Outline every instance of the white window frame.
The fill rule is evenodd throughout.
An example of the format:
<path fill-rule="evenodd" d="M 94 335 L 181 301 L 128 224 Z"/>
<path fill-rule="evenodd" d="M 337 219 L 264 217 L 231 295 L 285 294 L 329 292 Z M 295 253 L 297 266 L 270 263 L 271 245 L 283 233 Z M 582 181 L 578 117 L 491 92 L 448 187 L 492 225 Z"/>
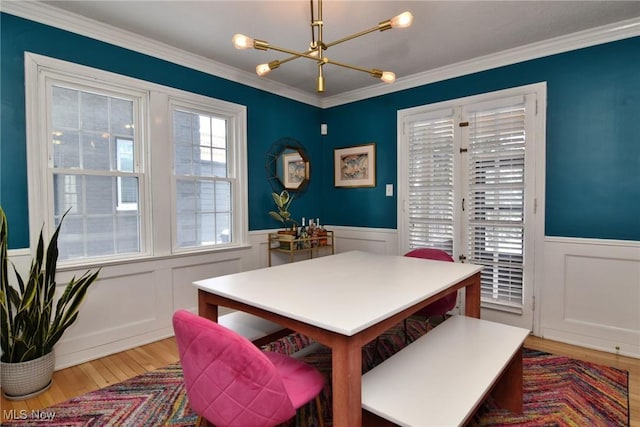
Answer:
<path fill-rule="evenodd" d="M 59 261 L 59 268 L 70 269 L 80 266 L 102 265 L 148 258 L 169 256 L 175 253 L 172 248 L 174 197 L 166 190 L 171 187 L 172 153 L 169 100 L 173 98 L 204 105 L 229 117 L 234 138 L 232 166 L 237 184 L 233 194 L 233 241 L 227 244 L 187 249 L 179 253 L 225 250 L 236 247 L 246 247 L 248 232 L 246 144 L 246 106 L 236 104 L 69 62 L 32 53 L 25 52 L 26 133 L 27 137 L 27 171 L 29 187 L 29 222 L 31 247 L 35 247 L 41 228 L 45 235 L 51 235 L 55 229 L 51 184 L 47 178 L 49 134 L 47 135 L 48 124 L 40 118 L 46 117 L 46 95 L 43 79 L 57 77 L 84 83 L 86 87 L 101 87 L 102 81 L 109 90 L 116 88 L 124 92 L 137 94 L 142 102 L 139 114 L 140 129 L 135 143 L 140 145 L 137 158 L 142 178 L 139 195 L 142 215 L 141 236 L 141 253 Z"/>
<path fill-rule="evenodd" d="M 228 109 L 220 108 L 220 105 L 211 105 L 211 98 L 190 96 L 189 98 L 174 95 L 169 97 L 170 134 L 171 140 L 172 200 L 172 212 L 176 213 L 177 200 L 176 177 L 174 167 L 173 112 L 180 109 L 194 113 L 200 113 L 204 115 L 213 116 L 225 119 L 227 123 L 227 141 L 234 141 L 242 131 L 238 123 L 242 121 L 236 114 L 230 114 Z M 216 177 L 216 179 L 230 182 L 232 189 L 231 211 L 232 215 L 232 227 L 230 231 L 233 238 L 236 233 L 243 233 L 236 224 L 237 209 L 242 209 L 242 203 L 238 200 L 236 188 L 242 181 L 238 176 L 238 171 L 243 169 L 237 160 L 242 152 L 237 145 L 229 143 L 227 149 L 227 177 Z M 192 247 L 179 247 L 177 240 L 177 220 L 176 215 L 172 215 L 172 253 L 180 253 L 200 251 L 216 247 L 234 246 L 233 241 L 227 244 L 204 245 Z"/>

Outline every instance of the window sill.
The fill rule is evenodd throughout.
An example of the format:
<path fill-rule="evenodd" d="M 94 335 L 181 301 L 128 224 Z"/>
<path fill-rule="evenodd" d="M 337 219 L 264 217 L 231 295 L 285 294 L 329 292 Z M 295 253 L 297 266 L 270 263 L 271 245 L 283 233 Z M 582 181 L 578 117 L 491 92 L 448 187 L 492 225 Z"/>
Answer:
<path fill-rule="evenodd" d="M 92 269 L 139 263 L 157 261 L 167 260 L 221 253 L 237 251 L 243 251 L 251 249 L 252 245 L 248 243 L 238 243 L 215 247 L 210 247 L 203 249 L 185 250 L 176 253 L 159 255 L 147 255 L 133 256 L 129 258 L 118 258 L 99 260 L 87 260 L 87 262 L 68 262 L 58 263 L 57 272 L 64 272 L 77 270 Z"/>

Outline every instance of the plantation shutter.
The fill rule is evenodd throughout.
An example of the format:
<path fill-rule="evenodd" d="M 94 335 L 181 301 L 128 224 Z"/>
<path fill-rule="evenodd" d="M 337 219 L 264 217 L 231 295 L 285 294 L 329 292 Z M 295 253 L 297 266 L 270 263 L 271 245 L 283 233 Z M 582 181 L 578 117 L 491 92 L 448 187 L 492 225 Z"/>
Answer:
<path fill-rule="evenodd" d="M 408 176 L 408 237 L 409 249 L 420 247 L 430 247 L 442 249 L 453 256 L 454 220 L 454 203 L 453 194 L 454 172 L 454 109 L 447 109 L 409 117 L 406 122 L 409 155 Z"/>
<path fill-rule="evenodd" d="M 525 97 L 514 97 L 501 100 L 498 106 L 484 104 L 465 108 L 463 116 L 468 122 L 468 177 L 467 208 L 468 258 L 470 262 L 484 266 L 481 276 L 481 296 L 483 304 L 511 307 L 516 309 L 522 306 L 523 298 L 524 213 L 525 169 Z"/>

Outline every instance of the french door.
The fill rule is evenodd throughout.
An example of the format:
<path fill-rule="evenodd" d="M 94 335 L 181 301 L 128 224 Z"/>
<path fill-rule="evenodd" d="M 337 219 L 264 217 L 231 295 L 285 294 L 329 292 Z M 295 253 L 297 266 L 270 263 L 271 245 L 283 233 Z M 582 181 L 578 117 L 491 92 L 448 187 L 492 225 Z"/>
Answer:
<path fill-rule="evenodd" d="M 524 87 L 399 111 L 398 225 L 401 254 L 416 247 L 433 247 L 443 249 L 459 261 L 483 265 L 481 276 L 481 293 L 482 317 L 532 329 L 534 304 L 533 280 L 536 215 L 536 134 L 540 92 L 535 90 L 538 85 Z"/>

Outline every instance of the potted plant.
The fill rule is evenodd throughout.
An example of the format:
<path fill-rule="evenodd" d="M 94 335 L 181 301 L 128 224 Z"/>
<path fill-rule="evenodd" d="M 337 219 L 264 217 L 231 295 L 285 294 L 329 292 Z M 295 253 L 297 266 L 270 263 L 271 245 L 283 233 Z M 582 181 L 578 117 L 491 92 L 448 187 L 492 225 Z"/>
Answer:
<path fill-rule="evenodd" d="M 0 358 L 1 381 L 3 393 L 8 399 L 24 399 L 45 391 L 51 384 L 55 364 L 54 347 L 68 327 L 74 323 L 78 315 L 79 307 L 89 287 L 96 279 L 100 270 L 94 272 L 86 271 L 78 280 L 74 276 L 66 285 L 54 308 L 54 303 L 57 284 L 55 279 L 58 254 L 57 242 L 62 220 L 58 225 L 45 250 L 42 230 L 41 230 L 35 254 L 31 262 L 28 276 L 24 277 L 19 274 L 16 267 L 12 265 L 17 287 L 9 283 L 8 254 L 8 226 L 4 211 L 0 207 L 0 287 L 0 344 L 3 352 Z"/>
<path fill-rule="evenodd" d="M 297 222 L 291 218 L 289 208 L 295 196 L 289 194 L 287 190 L 284 190 L 279 193 L 273 192 L 272 197 L 277 207 L 277 211 L 270 211 L 269 215 L 276 220 L 282 223 L 284 230 L 278 231 L 279 237 L 280 247 L 284 249 L 289 249 L 291 242 L 296 238 L 296 232 L 295 227 L 297 226 Z"/>

